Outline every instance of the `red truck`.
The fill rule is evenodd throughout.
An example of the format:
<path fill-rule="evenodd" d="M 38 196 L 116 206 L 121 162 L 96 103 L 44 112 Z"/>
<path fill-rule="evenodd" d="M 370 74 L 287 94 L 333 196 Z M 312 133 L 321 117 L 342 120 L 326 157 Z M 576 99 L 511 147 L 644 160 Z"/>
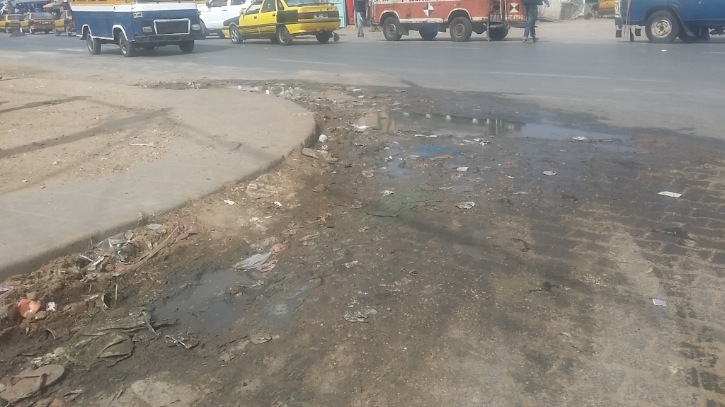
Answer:
<path fill-rule="evenodd" d="M 523 27 L 526 20 L 525 6 L 519 0 L 370 0 L 371 21 L 374 26 L 381 26 L 386 39 L 390 41 L 397 41 L 411 30 L 418 31 L 423 40 L 433 40 L 439 32 L 444 32 L 448 30 L 453 41 L 467 41 L 471 36 L 473 32 L 480 34 L 487 33 L 488 40 L 503 40 L 507 35 L 510 27 Z"/>

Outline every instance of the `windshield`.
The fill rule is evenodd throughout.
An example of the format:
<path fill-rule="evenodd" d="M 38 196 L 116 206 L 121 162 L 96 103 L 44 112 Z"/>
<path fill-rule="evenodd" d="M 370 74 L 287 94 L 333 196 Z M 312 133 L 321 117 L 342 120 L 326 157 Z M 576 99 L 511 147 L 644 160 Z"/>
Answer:
<path fill-rule="evenodd" d="M 30 15 L 30 19 L 54 19 L 53 15 L 49 13 L 34 13 Z"/>
<path fill-rule="evenodd" d="M 324 4 L 328 4 L 328 1 L 324 0 L 290 0 L 286 2 L 288 6 L 312 5 Z"/>

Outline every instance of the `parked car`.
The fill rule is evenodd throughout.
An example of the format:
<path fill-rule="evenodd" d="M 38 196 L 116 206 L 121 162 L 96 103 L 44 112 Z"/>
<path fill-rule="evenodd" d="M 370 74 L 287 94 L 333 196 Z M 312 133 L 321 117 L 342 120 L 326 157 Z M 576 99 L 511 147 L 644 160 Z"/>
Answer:
<path fill-rule="evenodd" d="M 244 9 L 248 7 L 252 0 L 212 0 L 205 4 L 198 4 L 199 14 L 202 24 L 202 29 L 205 35 L 216 34 L 221 38 L 225 38 L 224 28 L 224 22 L 230 19 L 238 19 Z"/>
<path fill-rule="evenodd" d="M 253 0 L 249 7 L 239 17 L 236 24 L 232 22 L 229 27 L 230 38 L 233 43 L 238 44 L 247 39 L 269 39 L 274 43 L 285 45 L 291 45 L 294 38 L 307 35 L 315 36 L 319 43 L 327 43 L 332 37 L 336 43 L 339 37 L 334 31 L 340 27 L 340 19 L 338 10 L 335 5 L 322 3 L 317 0 Z"/>
<path fill-rule="evenodd" d="M 30 33 L 31 34 L 38 32 L 51 33 L 55 28 L 55 19 L 51 13 L 47 12 L 33 12 L 29 13 L 26 13 L 21 23 L 21 31 Z"/>
<path fill-rule="evenodd" d="M 64 33 L 68 36 L 72 36 L 75 32 L 75 28 L 72 16 L 72 12 L 69 10 L 63 10 L 60 14 L 58 19 L 55 20 L 55 31 L 56 37 Z"/>
<path fill-rule="evenodd" d="M 616 37 L 628 36 L 630 41 L 634 41 L 634 36 L 641 36 L 641 26 L 645 27 L 645 33 L 650 42 L 659 43 L 670 43 L 678 37 L 684 42 L 707 41 L 711 34 L 725 34 L 725 1 L 719 0 L 710 1 L 678 0 L 617 0 L 615 15 Z"/>
<path fill-rule="evenodd" d="M 7 34 L 8 33 L 19 30 L 21 26 L 21 21 L 24 15 L 20 14 L 5 14 L 0 19 L 0 30 L 4 30 Z"/>

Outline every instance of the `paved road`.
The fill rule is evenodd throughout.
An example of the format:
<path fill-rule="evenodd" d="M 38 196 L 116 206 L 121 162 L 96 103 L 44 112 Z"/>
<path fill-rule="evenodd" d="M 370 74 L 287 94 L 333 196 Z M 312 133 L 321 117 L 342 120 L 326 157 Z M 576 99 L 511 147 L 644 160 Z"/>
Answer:
<path fill-rule="evenodd" d="M 251 41 L 237 47 L 227 40 L 215 39 L 199 42 L 193 54 L 181 55 L 176 47 L 165 47 L 156 52 L 132 59 L 122 58 L 117 46 L 105 45 L 100 56 L 90 56 L 77 38 L 46 36 L 0 37 L 0 45 L 6 61 L 31 62 L 93 72 L 125 73 L 144 77 L 230 79 L 285 79 L 294 78 L 353 84 L 399 85 L 406 80 L 422 87 L 507 93 L 551 109 L 594 115 L 597 120 L 619 127 L 662 128 L 685 134 L 723 138 L 719 110 L 725 100 L 725 87 L 719 67 L 725 60 L 725 38 L 716 37 L 707 44 L 650 44 L 643 40 L 629 43 L 613 38 L 613 25 L 611 19 L 541 24 L 540 31 L 544 40 L 530 47 L 517 41 L 520 30 L 513 29 L 507 41 L 488 43 L 481 35 L 466 43 L 454 43 L 444 34 L 434 42 L 421 41 L 415 33 L 399 42 L 386 42 L 379 32 L 370 33 L 362 40 L 355 38 L 352 27 L 342 30 L 342 43 L 322 46 L 312 40 L 298 40 L 293 47 L 276 46 L 266 41 Z"/>

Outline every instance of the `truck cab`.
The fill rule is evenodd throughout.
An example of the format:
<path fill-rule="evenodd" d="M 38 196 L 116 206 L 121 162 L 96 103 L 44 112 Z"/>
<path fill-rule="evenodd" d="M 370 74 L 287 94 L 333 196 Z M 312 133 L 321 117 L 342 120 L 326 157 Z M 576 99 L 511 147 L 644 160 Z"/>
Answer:
<path fill-rule="evenodd" d="M 650 42 L 661 43 L 670 43 L 679 37 L 683 42 L 692 42 L 704 40 L 708 40 L 711 34 L 723 34 L 725 30 L 725 1 L 719 0 L 617 0 L 615 7 L 615 21 L 616 29 L 615 34 L 617 38 L 627 35 L 630 41 L 634 41 L 634 36 L 641 36 L 641 28 L 644 27 L 646 35 Z"/>

